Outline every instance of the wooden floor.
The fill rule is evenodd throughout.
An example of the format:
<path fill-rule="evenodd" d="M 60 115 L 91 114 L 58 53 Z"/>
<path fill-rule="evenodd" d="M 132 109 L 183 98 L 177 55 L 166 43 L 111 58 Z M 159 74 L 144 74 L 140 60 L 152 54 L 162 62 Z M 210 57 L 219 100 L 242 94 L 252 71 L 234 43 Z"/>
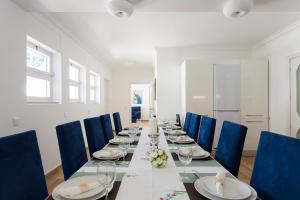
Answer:
<path fill-rule="evenodd" d="M 249 184 L 251 176 L 255 157 L 251 156 L 243 156 L 241 162 L 238 178 L 242 181 L 243 181 Z M 53 189 L 60 183 L 64 181 L 62 169 L 60 166 L 54 170 L 46 175 L 46 180 L 49 193 L 50 194 L 51 194 Z M 143 125 L 146 126 L 147 124 L 147 122 L 143 122 Z M 88 148 L 87 151 L 88 156 L 89 158 Z"/>

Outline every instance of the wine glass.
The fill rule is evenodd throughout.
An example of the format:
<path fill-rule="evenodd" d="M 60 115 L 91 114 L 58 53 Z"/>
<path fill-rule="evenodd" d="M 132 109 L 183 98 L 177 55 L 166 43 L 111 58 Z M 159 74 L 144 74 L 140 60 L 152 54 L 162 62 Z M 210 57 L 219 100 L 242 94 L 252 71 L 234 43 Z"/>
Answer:
<path fill-rule="evenodd" d="M 115 162 L 111 161 L 102 161 L 104 162 L 100 162 L 97 167 L 97 177 L 99 182 L 105 189 L 105 200 L 108 200 L 108 193 L 110 188 L 112 188 L 116 178 L 116 167 Z"/>
<path fill-rule="evenodd" d="M 186 166 L 190 164 L 192 160 L 193 150 L 191 147 L 185 147 L 179 146 L 178 149 L 178 157 L 180 161 L 184 166 L 184 173 L 186 173 Z"/>
<path fill-rule="evenodd" d="M 120 146 L 118 147 L 122 150 L 123 156 L 123 160 L 125 160 L 125 156 L 127 155 L 129 146 L 131 144 L 127 143 L 122 143 L 118 145 Z"/>

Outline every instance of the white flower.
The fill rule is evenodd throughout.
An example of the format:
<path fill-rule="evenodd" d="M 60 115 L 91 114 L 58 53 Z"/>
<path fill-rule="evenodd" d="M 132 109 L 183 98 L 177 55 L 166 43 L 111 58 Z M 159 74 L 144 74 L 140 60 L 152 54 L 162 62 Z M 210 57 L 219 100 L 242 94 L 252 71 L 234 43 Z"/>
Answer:
<path fill-rule="evenodd" d="M 158 154 L 159 156 L 163 155 L 164 151 L 160 149 L 158 150 Z"/>
<path fill-rule="evenodd" d="M 158 156 L 157 152 L 153 152 L 152 155 L 153 158 L 157 158 Z"/>

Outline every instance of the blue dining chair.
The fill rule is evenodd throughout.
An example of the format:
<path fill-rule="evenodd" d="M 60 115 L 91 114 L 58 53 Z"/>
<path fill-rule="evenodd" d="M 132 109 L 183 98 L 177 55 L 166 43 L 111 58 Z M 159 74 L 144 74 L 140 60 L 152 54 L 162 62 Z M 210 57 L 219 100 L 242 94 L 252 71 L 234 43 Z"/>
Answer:
<path fill-rule="evenodd" d="M 101 115 L 100 117 L 100 121 L 101 121 L 104 132 L 104 133 L 106 144 L 110 141 L 109 140 L 114 138 L 112 126 L 111 119 L 109 114 L 104 114 L 106 115 Z"/>
<path fill-rule="evenodd" d="M 193 113 L 187 112 L 185 116 L 185 123 L 184 121 L 183 131 L 186 131 L 187 132 L 189 128 L 191 118 L 192 114 Z"/>
<path fill-rule="evenodd" d="M 103 127 L 99 117 L 93 117 L 95 118 L 90 118 L 84 119 L 84 124 L 87 138 L 90 156 L 91 158 L 93 154 L 93 153 L 102 149 L 106 144 L 106 140 L 104 135 L 104 131 L 102 127 Z"/>
<path fill-rule="evenodd" d="M 114 123 L 116 134 L 117 134 L 123 130 L 121 120 L 120 113 L 118 112 L 114 113 L 113 112 L 113 117 Z"/>
<path fill-rule="evenodd" d="M 87 157 L 84 140 L 81 127 L 80 121 L 75 121 L 73 122 L 72 122 L 56 126 L 56 130 L 58 141 L 61 158 L 62 165 L 64 176 L 65 181 L 84 165 L 87 161 Z"/>
<path fill-rule="evenodd" d="M 0 186 L 0 199 L 7 200 L 38 200 L 45 199 L 48 195 L 42 162 L 35 130 L 25 132 L 0 138 L 0 175 L 1 179 Z"/>
<path fill-rule="evenodd" d="M 219 163 L 233 175 L 237 177 L 239 171 L 240 163 L 244 145 L 244 143 L 247 131 L 247 127 L 232 122 L 224 121 L 222 127 L 218 144 L 215 158 Z"/>
<path fill-rule="evenodd" d="M 250 184 L 256 191 L 260 199 L 267 200 L 280 200 L 284 199 L 293 200 L 299 200 L 300 180 L 300 140 L 293 138 L 269 132 L 263 131 L 261 134 L 257 152 Z"/>
<path fill-rule="evenodd" d="M 211 154 L 214 137 L 216 123 L 216 119 L 204 116 L 203 116 L 201 120 L 197 143 L 206 151 L 210 153 Z"/>
<path fill-rule="evenodd" d="M 195 140 L 196 141 L 197 141 L 198 133 L 200 124 L 201 116 L 197 114 L 192 114 L 190 121 L 189 127 L 187 132 L 188 136 L 189 136 Z"/>

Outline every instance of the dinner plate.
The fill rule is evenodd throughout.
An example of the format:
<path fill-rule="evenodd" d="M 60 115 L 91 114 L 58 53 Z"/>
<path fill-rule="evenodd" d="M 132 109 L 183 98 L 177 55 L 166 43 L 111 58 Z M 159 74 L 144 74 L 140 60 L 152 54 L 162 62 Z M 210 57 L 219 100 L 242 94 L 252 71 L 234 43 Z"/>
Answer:
<path fill-rule="evenodd" d="M 172 135 L 186 135 L 186 132 L 181 130 L 171 130 L 173 131 L 168 132 L 170 131 L 166 131 L 167 134 Z"/>
<path fill-rule="evenodd" d="M 53 190 L 52 195 L 53 199 L 56 200 L 96 200 L 104 196 L 105 194 L 105 192 L 104 187 L 100 186 L 92 190 L 85 192 L 74 197 L 68 197 L 59 195 L 58 191 L 59 191 L 60 188 L 68 186 L 73 186 L 78 185 L 80 181 L 91 182 L 98 181 L 97 176 L 80 176 L 82 177 L 78 177 L 67 180 L 67 181 L 60 184 Z M 109 189 L 109 190 L 110 191 L 112 188 Z"/>
<path fill-rule="evenodd" d="M 93 157 L 97 159 L 105 160 L 118 159 L 123 157 L 123 152 L 121 150 L 117 149 L 103 149 L 99 151 L 93 153 Z"/>
<path fill-rule="evenodd" d="M 224 198 L 221 198 L 213 195 L 207 192 L 204 188 L 205 187 L 204 184 L 204 179 L 205 177 L 198 179 L 194 182 L 194 186 L 197 192 L 203 196 L 209 199 L 218 200 L 224 200 Z M 257 198 L 257 192 L 251 187 L 252 186 L 246 185 L 250 188 L 251 192 L 250 196 L 242 200 L 256 200 Z"/>
<path fill-rule="evenodd" d="M 132 143 L 135 141 L 133 139 L 126 137 L 116 137 L 114 138 L 110 140 L 109 139 L 109 143 L 114 144 L 121 144 L 128 143 Z"/>
<path fill-rule="evenodd" d="M 194 143 L 194 140 L 191 138 L 187 136 L 179 136 L 175 141 L 175 143 L 180 144 L 185 144 Z M 183 138 L 184 139 L 179 139 L 179 138 Z"/>
<path fill-rule="evenodd" d="M 236 179 L 232 178 L 226 177 L 224 182 L 223 185 L 223 195 L 218 194 L 215 186 L 216 180 L 215 176 L 206 176 L 208 177 L 204 177 L 204 189 L 209 193 L 213 195 L 224 199 L 237 200 L 245 199 L 251 195 L 251 191 L 249 187 L 244 183 Z"/>
<path fill-rule="evenodd" d="M 197 148 L 196 150 L 193 150 L 193 154 L 192 158 L 195 159 L 202 159 L 206 158 L 210 156 L 210 153 L 206 151 L 201 148 Z"/>
<path fill-rule="evenodd" d="M 120 132 L 119 131 L 118 135 L 127 136 L 129 136 L 129 131 L 127 130 L 125 130 Z"/>

